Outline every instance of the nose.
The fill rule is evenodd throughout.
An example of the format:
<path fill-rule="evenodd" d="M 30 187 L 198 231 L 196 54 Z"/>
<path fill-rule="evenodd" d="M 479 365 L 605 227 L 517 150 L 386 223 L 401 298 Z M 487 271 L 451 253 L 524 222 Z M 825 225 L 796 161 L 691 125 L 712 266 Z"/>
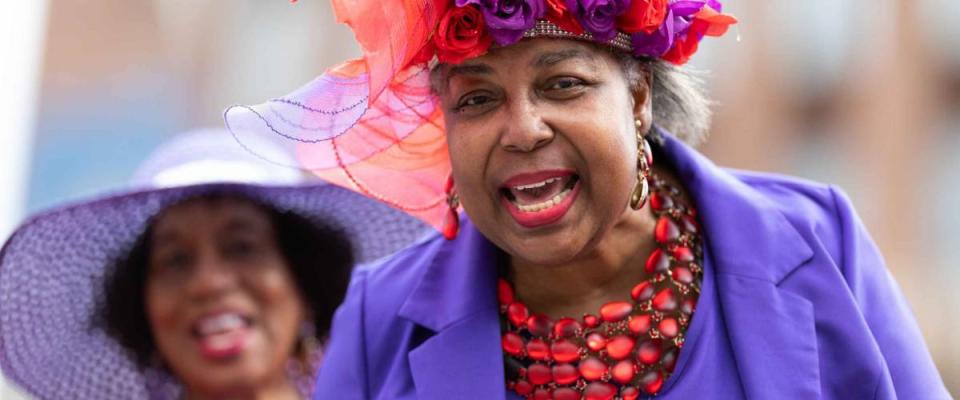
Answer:
<path fill-rule="evenodd" d="M 194 272 L 187 283 L 187 291 L 188 295 L 195 299 L 200 300 L 218 297 L 235 286 L 238 278 L 235 269 L 230 266 L 228 262 L 215 251 L 211 249 L 203 252 L 195 268 Z"/>
<path fill-rule="evenodd" d="M 551 142 L 554 136 L 552 129 L 545 123 L 538 111 L 536 104 L 527 99 L 519 99 L 509 104 L 507 117 L 503 122 L 504 126 L 500 138 L 500 145 L 508 151 L 517 152 L 531 152 Z"/>

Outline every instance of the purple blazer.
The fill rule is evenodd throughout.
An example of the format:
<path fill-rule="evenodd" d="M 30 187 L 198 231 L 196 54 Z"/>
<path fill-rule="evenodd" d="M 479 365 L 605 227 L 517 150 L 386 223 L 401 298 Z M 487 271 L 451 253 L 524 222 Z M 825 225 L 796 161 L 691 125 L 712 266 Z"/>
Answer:
<path fill-rule="evenodd" d="M 658 398 L 843 399 L 946 399 L 950 397 L 930 357 L 908 305 L 847 198 L 836 188 L 773 175 L 729 171 L 718 167 L 675 138 L 666 135 L 658 160 L 672 164 L 694 199 L 705 230 L 706 243 L 705 288 L 687 336 L 690 342 L 697 322 L 714 328 L 702 328 L 698 346 L 686 346 L 680 353 L 676 372 L 667 382 Z M 518 398 L 505 388 L 496 296 L 496 249 L 466 220 L 457 239 L 449 242 L 438 236 L 405 250 L 374 267 L 357 270 L 345 301 L 337 313 L 316 388 L 315 399 L 473 399 L 494 400 Z"/>

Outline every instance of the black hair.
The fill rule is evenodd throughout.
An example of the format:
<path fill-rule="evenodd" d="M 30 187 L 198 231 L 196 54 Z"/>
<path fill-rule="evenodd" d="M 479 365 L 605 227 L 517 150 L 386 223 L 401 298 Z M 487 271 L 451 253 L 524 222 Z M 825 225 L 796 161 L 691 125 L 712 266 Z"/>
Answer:
<path fill-rule="evenodd" d="M 272 207 L 255 202 L 267 213 L 274 226 L 276 243 L 289 268 L 310 316 L 313 320 L 314 335 L 322 344 L 328 336 L 333 315 L 345 295 L 354 262 L 352 246 L 346 235 L 339 229 L 319 221 L 313 221 L 292 212 L 281 212 Z M 152 220 L 144 233 L 137 238 L 130 251 L 116 261 L 104 282 L 104 294 L 98 311 L 97 322 L 103 325 L 105 331 L 127 349 L 141 368 L 149 367 L 156 350 L 155 341 L 146 315 L 145 292 L 153 226 Z M 230 195 L 206 195 L 192 200 L 214 200 Z"/>

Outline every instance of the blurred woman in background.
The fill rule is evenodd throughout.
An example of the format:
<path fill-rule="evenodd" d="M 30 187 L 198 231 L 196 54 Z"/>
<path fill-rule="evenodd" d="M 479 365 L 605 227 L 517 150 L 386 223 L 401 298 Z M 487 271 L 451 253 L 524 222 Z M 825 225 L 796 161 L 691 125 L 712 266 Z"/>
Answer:
<path fill-rule="evenodd" d="M 0 254 L 0 365 L 9 379 L 40 399 L 83 398 L 293 399 L 308 397 L 334 310 L 343 298 L 354 262 L 377 259 L 417 238 L 423 225 L 395 210 L 341 188 L 326 184 L 296 185 L 299 172 L 268 166 L 237 148 L 227 132 L 217 131 L 181 136 L 158 151 L 142 167 L 130 191 L 32 216 L 8 241 Z M 379 235 L 378 227 L 387 224 L 397 229 Z"/>

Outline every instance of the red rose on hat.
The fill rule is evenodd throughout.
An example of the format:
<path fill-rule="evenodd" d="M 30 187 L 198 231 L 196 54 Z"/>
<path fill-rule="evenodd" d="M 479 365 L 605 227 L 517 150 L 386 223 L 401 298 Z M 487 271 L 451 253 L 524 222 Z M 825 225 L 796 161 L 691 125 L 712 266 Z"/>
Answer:
<path fill-rule="evenodd" d="M 668 7 L 667 0 L 633 0 L 626 12 L 617 17 L 617 25 L 621 31 L 628 33 L 636 33 L 643 32 L 649 34 L 657 31 L 666 18 Z"/>
<path fill-rule="evenodd" d="M 439 61 L 445 63 L 458 64 L 467 59 L 479 56 L 485 53 L 493 41 L 486 29 L 482 13 L 472 6 L 450 8 L 441 19 L 434 35 L 434 43 L 436 47 Z"/>

